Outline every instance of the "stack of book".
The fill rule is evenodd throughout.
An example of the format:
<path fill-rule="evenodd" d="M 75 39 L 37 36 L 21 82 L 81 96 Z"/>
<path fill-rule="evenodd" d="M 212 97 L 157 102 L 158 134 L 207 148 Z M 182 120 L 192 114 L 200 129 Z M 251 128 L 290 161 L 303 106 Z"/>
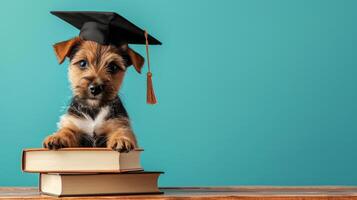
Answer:
<path fill-rule="evenodd" d="M 144 171 L 140 162 L 140 155 L 143 150 L 139 149 L 134 150 L 127 153 L 121 153 L 105 148 L 65 148 L 60 150 L 34 149 L 27 149 L 23 151 L 22 160 L 22 170 L 25 172 L 40 173 L 39 180 L 39 189 L 40 193 L 58 196 L 97 195 L 134 194 L 154 194 L 161 193 L 158 188 L 158 181 L 159 175 L 163 172 L 154 172 Z"/>

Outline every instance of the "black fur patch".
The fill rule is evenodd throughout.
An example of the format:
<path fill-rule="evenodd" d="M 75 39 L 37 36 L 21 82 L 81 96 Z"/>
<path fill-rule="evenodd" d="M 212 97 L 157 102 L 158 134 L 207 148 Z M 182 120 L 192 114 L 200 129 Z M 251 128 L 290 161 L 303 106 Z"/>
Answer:
<path fill-rule="evenodd" d="M 95 135 L 92 137 L 86 134 L 82 134 L 80 138 L 79 144 L 80 142 L 80 147 L 106 147 L 106 144 L 107 140 L 106 136 L 100 135 Z"/>
<path fill-rule="evenodd" d="M 80 118 L 84 117 L 83 114 L 85 114 L 89 116 L 93 119 L 97 116 L 100 111 L 101 108 L 105 106 L 109 106 L 109 111 L 110 111 L 108 116 L 106 119 L 116 118 L 121 117 L 125 117 L 129 118 L 127 112 L 122 103 L 119 97 L 117 96 L 116 98 L 100 106 L 96 107 L 90 106 L 85 103 L 84 100 L 80 99 L 81 98 L 75 97 L 73 98 L 68 109 L 68 113 L 75 116 Z"/>
<path fill-rule="evenodd" d="M 129 117 L 127 112 L 122 103 L 119 97 L 118 96 L 112 101 L 108 102 L 108 105 L 110 109 L 109 115 L 108 115 L 107 119 L 117 118 L 121 117 L 125 117 L 127 118 Z"/>
<path fill-rule="evenodd" d="M 84 101 L 77 97 L 73 98 L 67 111 L 70 114 L 79 118 L 84 118 L 84 114 L 89 116 L 93 119 L 95 119 L 98 114 L 99 113 L 101 108 L 105 106 L 109 106 L 109 113 L 106 119 L 107 120 L 109 119 L 125 117 L 128 118 L 128 116 L 127 112 L 122 103 L 119 97 L 117 96 L 116 98 L 108 102 L 104 105 L 103 105 L 96 107 L 88 106 Z M 107 139 L 104 135 L 99 135 L 93 134 L 94 136 L 92 137 L 86 133 L 82 133 L 81 135 L 80 142 L 80 146 L 83 147 L 106 147 L 106 143 Z"/>

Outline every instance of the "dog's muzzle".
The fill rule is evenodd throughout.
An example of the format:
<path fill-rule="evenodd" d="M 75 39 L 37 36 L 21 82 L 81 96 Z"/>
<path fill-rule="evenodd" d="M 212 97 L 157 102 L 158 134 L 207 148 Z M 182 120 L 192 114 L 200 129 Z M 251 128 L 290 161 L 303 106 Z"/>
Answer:
<path fill-rule="evenodd" d="M 90 84 L 88 87 L 89 92 L 94 96 L 96 96 L 102 93 L 103 91 L 103 87 L 104 89 L 103 85 Z"/>

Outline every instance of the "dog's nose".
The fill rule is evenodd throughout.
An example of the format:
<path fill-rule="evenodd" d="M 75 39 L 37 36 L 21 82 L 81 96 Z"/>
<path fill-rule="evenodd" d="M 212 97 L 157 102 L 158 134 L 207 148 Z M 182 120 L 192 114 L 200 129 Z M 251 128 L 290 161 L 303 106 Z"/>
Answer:
<path fill-rule="evenodd" d="M 88 88 L 91 94 L 95 96 L 99 94 L 103 91 L 103 85 L 100 85 L 90 84 Z"/>

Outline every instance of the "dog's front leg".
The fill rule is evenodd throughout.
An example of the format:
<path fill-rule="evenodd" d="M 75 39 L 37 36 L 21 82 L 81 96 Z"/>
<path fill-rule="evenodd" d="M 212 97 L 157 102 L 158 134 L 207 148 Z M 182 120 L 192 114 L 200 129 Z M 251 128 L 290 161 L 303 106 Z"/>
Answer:
<path fill-rule="evenodd" d="M 68 147 L 78 147 L 79 145 L 80 137 L 79 130 L 74 127 L 65 127 L 67 126 L 60 128 L 57 132 L 45 138 L 44 142 L 43 140 L 43 145 L 45 148 L 52 149 L 56 149 Z"/>
<path fill-rule="evenodd" d="M 131 131 L 127 130 L 122 130 L 120 129 L 111 133 L 107 136 L 107 147 L 120 152 L 128 152 L 136 148 L 137 146 L 136 142 L 135 137 L 132 136 L 134 135 Z"/>
<path fill-rule="evenodd" d="M 137 141 L 135 136 L 130 126 L 129 121 L 127 118 L 118 118 L 114 119 L 111 119 L 106 122 L 104 126 L 106 130 L 107 143 L 107 147 L 120 152 L 128 152 L 138 147 L 137 146 Z"/>

